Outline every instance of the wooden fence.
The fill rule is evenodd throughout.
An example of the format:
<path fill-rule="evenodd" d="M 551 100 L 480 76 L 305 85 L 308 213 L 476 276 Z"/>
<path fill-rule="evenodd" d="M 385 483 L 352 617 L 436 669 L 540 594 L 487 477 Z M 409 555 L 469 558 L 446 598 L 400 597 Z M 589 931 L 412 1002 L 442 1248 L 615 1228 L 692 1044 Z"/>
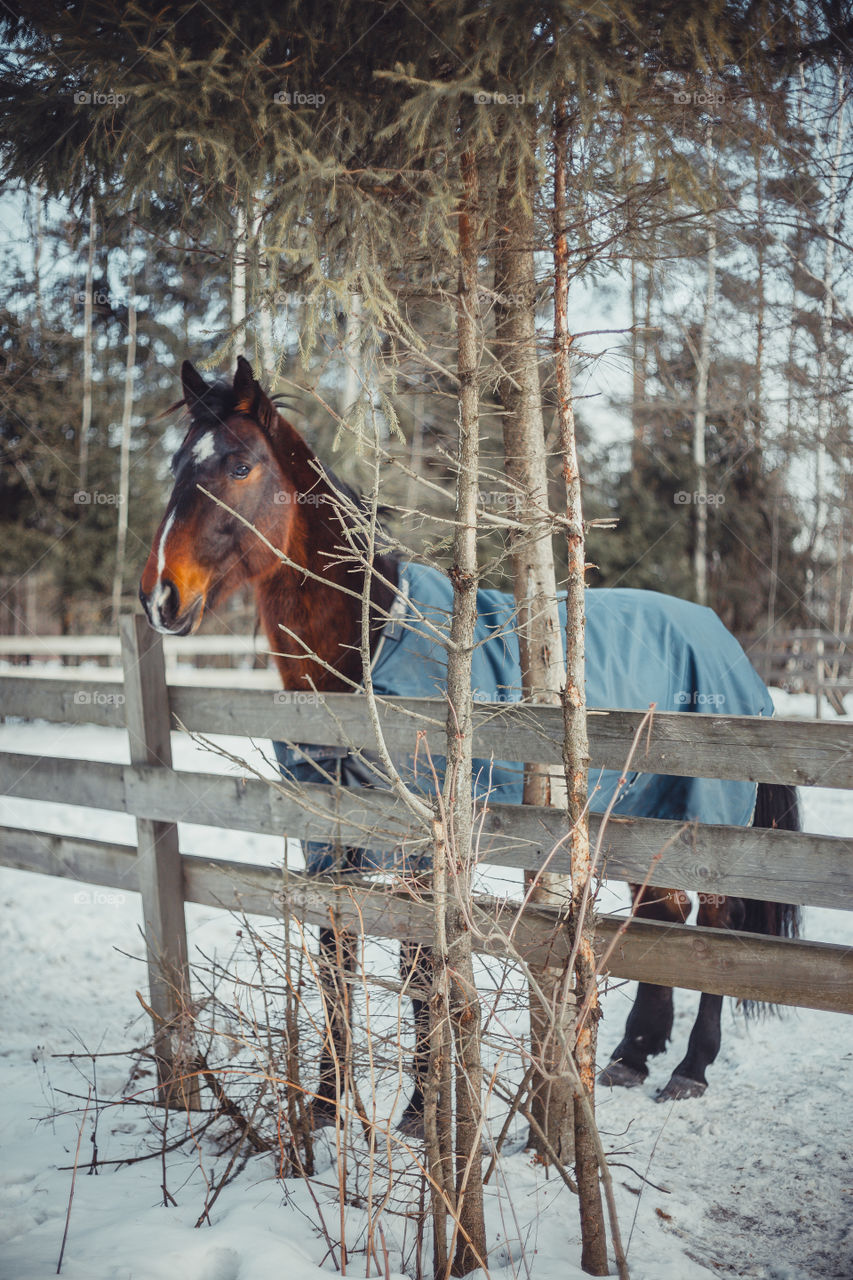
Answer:
<path fill-rule="evenodd" d="M 0 658 L 30 664 L 60 660 L 66 664 L 89 660 L 120 667 L 122 657 L 121 642 L 118 635 L 39 635 L 30 633 L 25 636 L 0 636 Z M 196 663 L 210 659 L 227 659 L 232 663 L 250 659 L 267 661 L 268 642 L 265 636 L 229 633 L 165 638 L 165 656 L 171 663 L 186 662 Z"/>
<path fill-rule="evenodd" d="M 152 1007 L 162 1027 L 175 1014 L 186 973 L 185 900 L 277 917 L 282 911 L 285 878 L 275 869 L 180 854 L 177 822 L 381 848 L 420 839 L 394 796 L 381 790 L 302 785 L 300 794 L 257 778 L 172 770 L 169 729 L 334 745 L 372 742 L 365 698 L 356 694 L 302 695 L 264 689 L 167 685 L 161 640 L 140 617 L 122 619 L 123 682 L 0 674 L 0 716 L 128 728 L 130 765 L 0 752 L 0 794 L 126 813 L 137 817 L 136 846 L 0 826 L 0 865 L 140 892 L 148 942 Z M 616 818 L 607 823 L 602 843 L 607 878 L 722 894 L 853 910 L 853 839 L 771 830 L 681 824 L 653 819 Z M 843 946 L 657 923 L 600 916 L 597 947 L 610 975 L 763 1001 L 853 1013 L 853 953 Z M 662 712 L 643 733 L 634 764 L 640 770 L 678 775 L 853 789 L 853 725 Z M 310 923 L 352 925 L 378 936 L 429 940 L 431 933 L 429 903 L 359 879 L 344 884 L 287 874 L 287 909 Z M 480 854 L 491 865 L 566 871 L 564 820 L 557 809 L 492 804 L 483 819 Z M 478 704 L 475 717 L 475 750 L 479 755 L 527 762 L 560 763 L 561 709 L 510 704 Z M 411 755 L 418 729 L 441 755 L 446 706 L 436 699 L 388 699 L 379 711 L 389 751 Z M 622 768 L 642 717 L 640 712 L 590 712 L 589 731 L 593 767 Z M 553 908 L 529 906 L 514 937 L 518 948 L 533 961 L 566 955 L 569 940 Z M 476 905 L 485 922 L 511 910 L 505 902 L 483 898 Z"/>
<path fill-rule="evenodd" d="M 794 692 L 806 692 L 815 697 L 815 716 L 821 718 L 825 697 L 837 711 L 842 710 L 845 695 L 853 692 L 853 635 L 837 634 L 828 631 L 799 629 L 739 637 L 764 682 Z M 25 635 L 0 635 L 0 659 L 27 665 L 59 660 L 69 666 L 87 660 L 107 665 L 121 665 L 121 647 L 118 635 L 37 635 L 29 632 Z M 269 661 L 268 642 L 263 636 L 230 631 L 226 634 L 209 634 L 165 639 L 166 658 L 172 664 L 246 664 L 249 660 L 257 667 L 266 667 Z"/>
<path fill-rule="evenodd" d="M 791 692 L 807 692 L 815 697 L 815 718 L 821 718 L 825 698 L 837 713 L 842 711 L 845 696 L 853 692 L 853 635 L 835 633 L 818 629 L 801 629 L 788 631 L 770 631 L 760 636 L 739 637 L 765 684 L 783 688 Z"/>

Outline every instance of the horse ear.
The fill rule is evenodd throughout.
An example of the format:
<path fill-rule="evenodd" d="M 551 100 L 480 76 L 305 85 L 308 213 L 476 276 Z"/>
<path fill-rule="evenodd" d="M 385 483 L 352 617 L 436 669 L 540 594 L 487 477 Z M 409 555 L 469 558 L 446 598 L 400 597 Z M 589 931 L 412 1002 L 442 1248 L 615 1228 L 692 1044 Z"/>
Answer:
<path fill-rule="evenodd" d="M 251 365 L 244 357 L 240 356 L 237 363 L 237 369 L 233 384 L 235 407 L 240 412 L 251 413 L 268 436 L 272 437 L 276 430 L 277 412 L 271 401 L 254 377 Z"/>
<path fill-rule="evenodd" d="M 185 402 L 190 411 L 205 396 L 209 389 L 204 380 L 191 363 L 185 359 L 181 367 L 181 378 Z"/>
<path fill-rule="evenodd" d="M 233 390 L 235 401 L 235 405 L 241 412 L 251 412 L 257 388 L 251 364 L 242 356 L 238 356 L 237 367 L 233 382 Z"/>
<path fill-rule="evenodd" d="M 276 433 L 279 419 L 277 410 L 265 392 L 258 385 L 258 393 L 255 411 L 256 419 L 263 430 L 271 440 Z"/>

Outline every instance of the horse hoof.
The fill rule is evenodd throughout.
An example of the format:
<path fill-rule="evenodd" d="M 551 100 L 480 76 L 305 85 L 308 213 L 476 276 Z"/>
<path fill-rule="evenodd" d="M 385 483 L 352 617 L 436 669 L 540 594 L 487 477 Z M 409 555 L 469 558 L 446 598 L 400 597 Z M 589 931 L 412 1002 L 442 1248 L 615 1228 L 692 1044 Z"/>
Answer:
<path fill-rule="evenodd" d="M 396 1127 L 399 1133 L 416 1141 L 423 1141 L 425 1136 L 424 1129 L 424 1120 L 423 1113 L 419 1111 L 410 1111 L 406 1109 Z"/>
<path fill-rule="evenodd" d="M 647 1073 L 639 1071 L 618 1060 L 614 1060 L 608 1063 L 598 1075 L 598 1084 L 609 1087 L 622 1087 L 631 1088 L 639 1086 L 645 1082 Z"/>
<path fill-rule="evenodd" d="M 659 1091 L 655 1098 L 659 1102 L 682 1100 L 702 1096 L 707 1088 L 707 1083 L 695 1080 L 685 1076 L 674 1074 L 666 1086 Z"/>

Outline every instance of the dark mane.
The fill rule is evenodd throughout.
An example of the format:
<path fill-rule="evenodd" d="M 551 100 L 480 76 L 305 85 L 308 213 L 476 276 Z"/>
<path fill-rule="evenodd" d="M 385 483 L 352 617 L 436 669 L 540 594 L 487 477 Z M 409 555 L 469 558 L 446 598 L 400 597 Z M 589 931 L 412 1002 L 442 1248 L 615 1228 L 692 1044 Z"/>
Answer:
<path fill-rule="evenodd" d="M 192 425 L 205 429 L 222 425 L 236 412 L 237 396 L 230 382 L 223 379 L 219 379 L 210 385 L 204 395 L 193 402 L 192 406 L 187 406 Z M 186 404 L 186 400 L 180 403 Z"/>

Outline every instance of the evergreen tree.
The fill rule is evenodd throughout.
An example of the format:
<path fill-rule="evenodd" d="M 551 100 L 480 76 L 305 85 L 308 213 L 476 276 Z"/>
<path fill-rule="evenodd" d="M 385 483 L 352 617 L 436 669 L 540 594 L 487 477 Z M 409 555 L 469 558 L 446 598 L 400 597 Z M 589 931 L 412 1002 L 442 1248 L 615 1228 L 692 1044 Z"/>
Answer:
<path fill-rule="evenodd" d="M 850 23 L 834 3 L 817 12 L 778 1 L 644 4 L 619 0 L 603 9 L 510 3 L 389 6 L 372 2 L 261 4 L 235 12 L 224 4 L 142 3 L 120 12 L 104 0 L 70 0 L 60 8 L 37 0 L 3 23 L 16 40 L 0 109 L 16 128 L 4 151 L 6 178 L 36 182 L 81 210 L 93 199 L 103 219 L 129 217 L 153 240 L 165 223 L 170 247 L 207 269 L 194 303 L 197 317 L 211 314 L 206 277 L 227 281 L 229 310 L 217 312 L 208 355 L 213 363 L 255 330 L 266 350 L 278 292 L 300 296 L 298 352 L 307 365 L 335 333 L 339 370 L 359 349 L 363 378 L 390 435 L 399 427 L 393 398 L 406 360 L 415 384 L 437 365 L 413 318 L 412 298 L 440 308 L 456 297 L 460 260 L 468 293 L 479 275 L 478 253 L 494 272 L 496 349 L 487 349 L 482 367 L 472 333 L 437 366 L 463 405 L 458 450 L 479 431 L 478 382 L 499 389 L 504 440 L 522 442 L 527 463 L 544 437 L 534 253 L 558 240 L 563 248 L 561 285 L 624 265 L 638 248 L 657 263 L 656 232 L 718 211 L 719 192 L 695 159 L 709 132 L 695 95 L 718 82 L 730 93 L 762 93 L 786 81 L 797 63 L 834 54 Z M 696 489 L 691 435 L 700 432 L 708 461 L 697 461 L 709 493 L 750 493 L 725 535 L 708 522 L 709 539 L 716 539 L 712 590 L 722 600 L 728 565 L 759 536 L 743 514 L 760 488 L 761 470 L 742 469 L 738 446 L 748 433 L 741 402 L 755 376 L 722 358 L 696 360 L 689 328 L 658 355 L 656 375 L 677 393 L 642 424 L 659 463 L 649 487 Z M 527 513 L 502 529 L 517 562 L 513 576 L 521 605 L 535 577 L 539 597 L 554 593 L 551 549 L 540 546 L 533 575 L 521 564 Z M 564 226 L 552 226 L 548 176 L 553 123 L 560 116 Z M 468 474 L 456 493 L 467 514 L 464 567 L 476 576 L 479 552 L 469 522 L 477 476 Z M 548 476 L 522 477 L 508 457 L 509 482 L 544 508 Z M 460 231 L 474 208 L 464 175 L 477 172 L 476 219 L 486 231 L 473 252 Z M 708 429 L 696 410 L 707 379 Z M 531 660 L 524 687 L 533 694 L 538 680 Z M 93 421 L 92 450 L 105 429 Z M 461 519 L 452 533 L 459 559 Z M 457 1265 L 472 1264 L 462 1247 Z"/>

